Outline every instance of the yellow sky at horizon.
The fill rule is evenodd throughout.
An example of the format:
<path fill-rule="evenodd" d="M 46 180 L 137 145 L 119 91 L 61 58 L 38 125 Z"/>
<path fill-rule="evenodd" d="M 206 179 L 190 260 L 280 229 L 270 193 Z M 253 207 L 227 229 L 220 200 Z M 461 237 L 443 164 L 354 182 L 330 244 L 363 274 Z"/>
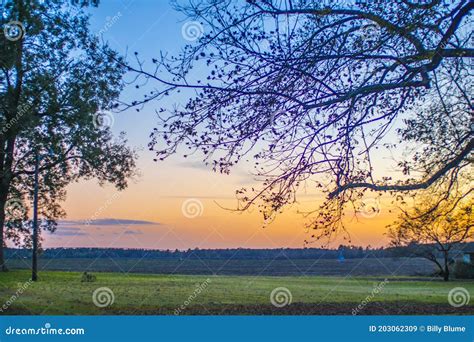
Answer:
<path fill-rule="evenodd" d="M 85 226 L 81 223 L 74 226 L 80 229 L 80 234 L 67 234 L 66 228 L 60 226 L 57 234 L 46 234 L 45 247 L 97 247 L 166 249 L 211 248 L 269 248 L 290 247 L 294 248 L 319 247 L 319 243 L 305 245 L 305 241 L 312 236 L 305 228 L 306 219 L 297 211 L 315 210 L 322 200 L 322 196 L 302 193 L 298 197 L 298 203 L 289 207 L 272 222 L 264 228 L 263 218 L 257 208 L 241 213 L 221 208 L 236 208 L 237 202 L 234 196 L 235 190 L 254 182 L 252 177 L 239 170 L 230 176 L 217 174 L 199 167 L 188 167 L 144 162 L 147 165 L 141 165 L 143 175 L 140 181 L 131 183 L 125 191 L 119 192 L 110 186 L 101 187 L 94 181 L 80 182 L 70 186 L 67 199 L 64 206 L 68 214 L 67 220 L 89 220 L 111 218 L 150 221 L 157 224 L 139 225 Z M 384 235 L 387 224 L 393 220 L 394 215 L 388 212 L 390 207 L 387 200 L 381 200 L 380 205 L 380 213 L 367 216 L 357 215 L 357 219 L 349 209 L 345 220 L 353 245 L 378 247 L 387 245 L 388 241 Z M 345 234 L 341 234 L 330 246 L 349 243 Z"/>

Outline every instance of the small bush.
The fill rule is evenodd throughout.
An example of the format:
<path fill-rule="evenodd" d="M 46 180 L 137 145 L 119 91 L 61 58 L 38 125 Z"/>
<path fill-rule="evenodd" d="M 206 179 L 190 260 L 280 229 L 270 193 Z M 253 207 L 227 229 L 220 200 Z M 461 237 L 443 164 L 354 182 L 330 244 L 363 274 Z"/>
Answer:
<path fill-rule="evenodd" d="M 474 265 L 470 263 L 467 263 L 462 261 L 458 261 L 455 263 L 454 272 L 454 276 L 459 279 L 474 279 Z"/>
<path fill-rule="evenodd" d="M 95 282 L 96 280 L 96 276 L 92 274 L 85 272 L 82 275 L 81 282 Z"/>

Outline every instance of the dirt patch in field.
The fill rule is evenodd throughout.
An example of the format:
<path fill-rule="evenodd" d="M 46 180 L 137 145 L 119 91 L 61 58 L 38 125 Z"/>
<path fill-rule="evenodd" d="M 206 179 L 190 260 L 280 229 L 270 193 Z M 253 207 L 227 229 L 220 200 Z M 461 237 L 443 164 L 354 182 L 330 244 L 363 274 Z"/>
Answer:
<path fill-rule="evenodd" d="M 272 305 L 236 305 L 232 304 L 226 305 L 191 306 L 184 309 L 179 315 L 353 315 L 353 310 L 357 308 L 358 303 L 323 303 L 319 304 L 301 303 L 293 303 L 282 308 L 278 308 Z M 474 314 L 474 306 L 467 306 L 456 308 L 449 305 L 409 303 L 399 302 L 388 303 L 378 302 L 368 303 L 364 308 L 358 311 L 357 315 L 470 315 Z M 175 312 L 168 308 L 152 309 L 144 307 L 138 309 L 134 314 L 139 315 L 155 315 L 172 314 Z M 111 314 L 130 314 L 130 311 L 119 311 Z"/>
<path fill-rule="evenodd" d="M 183 313 L 188 315 L 199 314 L 236 315 L 242 314 L 263 315 L 353 315 L 353 311 L 358 304 L 351 305 L 346 303 L 327 303 L 321 304 L 293 303 L 282 308 L 278 308 L 271 305 L 258 305 L 254 306 L 238 305 L 228 305 L 220 307 L 208 306 L 205 308 L 205 312 L 201 312 L 203 308 L 190 308 Z M 470 306 L 455 308 L 448 305 L 401 303 L 382 303 L 377 302 L 370 303 L 357 313 L 359 315 L 440 315 L 442 314 L 465 315 L 474 313 L 474 307 Z"/>
<path fill-rule="evenodd" d="M 226 305 L 212 304 L 203 306 L 199 305 L 190 306 L 181 311 L 178 315 L 348 315 L 352 316 L 354 310 L 359 303 L 323 303 L 319 304 L 305 303 L 293 303 L 282 308 L 278 308 L 272 305 L 242 305 L 230 304 Z M 458 308 L 453 307 L 449 305 L 431 304 L 421 304 L 409 302 L 392 302 L 388 303 L 378 302 L 371 302 L 358 311 L 357 315 L 474 315 L 474 306 L 465 306 Z M 112 306 L 96 312 L 88 313 L 94 315 L 176 315 L 175 308 L 168 307 L 154 308 L 146 307 L 132 308 L 115 308 Z M 31 312 L 27 312 L 17 307 L 18 308 L 6 310 L 3 314 L 14 315 L 31 315 Z M 78 314 L 72 311 L 63 314 L 70 315 Z"/>

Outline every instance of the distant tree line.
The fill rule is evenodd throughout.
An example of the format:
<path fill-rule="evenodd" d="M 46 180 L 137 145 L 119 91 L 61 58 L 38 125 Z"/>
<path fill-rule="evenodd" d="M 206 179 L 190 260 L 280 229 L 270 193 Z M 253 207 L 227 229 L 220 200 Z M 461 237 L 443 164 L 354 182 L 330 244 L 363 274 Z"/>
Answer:
<path fill-rule="evenodd" d="M 126 249 L 104 248 L 56 248 L 44 249 L 41 254 L 41 258 L 49 259 L 70 258 L 134 258 L 157 259 L 250 259 L 256 260 L 261 259 L 337 259 L 342 260 L 346 259 L 361 258 L 406 257 L 417 256 L 411 253 L 409 248 L 403 247 L 377 248 L 341 245 L 336 249 L 308 248 L 250 249 L 246 248 L 228 249 L 205 249 L 171 250 Z M 31 251 L 27 249 L 21 249 L 7 248 L 6 253 L 7 259 L 29 258 Z M 460 252 L 467 244 L 462 244 L 458 248 Z"/>

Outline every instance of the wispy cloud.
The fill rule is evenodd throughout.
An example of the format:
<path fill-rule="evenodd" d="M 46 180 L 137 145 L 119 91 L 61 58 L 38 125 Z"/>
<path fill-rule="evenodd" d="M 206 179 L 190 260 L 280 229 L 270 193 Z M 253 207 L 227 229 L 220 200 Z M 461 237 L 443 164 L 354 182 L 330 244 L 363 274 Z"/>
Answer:
<path fill-rule="evenodd" d="M 212 171 L 212 167 L 208 165 L 205 165 L 205 163 L 201 161 L 186 161 L 184 162 L 180 162 L 177 164 L 181 167 L 186 168 L 198 169 L 201 170 Z"/>
<path fill-rule="evenodd" d="M 127 225 L 160 225 L 161 223 L 149 221 L 141 220 L 126 219 L 110 218 L 104 218 L 106 219 L 84 220 L 64 220 L 59 222 L 59 226 L 80 225 L 102 226 Z"/>
<path fill-rule="evenodd" d="M 90 225 L 85 225 L 86 221 L 77 220 L 60 221 L 58 227 L 54 233 L 48 233 L 51 235 L 64 237 L 69 236 L 79 236 L 94 235 L 98 234 L 91 231 L 92 226 L 104 226 L 103 232 L 105 229 L 107 232 L 106 234 L 102 233 L 98 236 L 117 235 L 121 234 L 130 235 L 141 235 L 143 232 L 131 229 L 122 228 L 127 230 L 118 229 L 121 231 L 117 231 L 116 228 L 112 231 L 106 229 L 105 226 L 109 226 L 114 227 L 126 225 L 132 226 L 135 225 L 155 225 L 160 223 L 138 220 L 110 219 L 101 219 L 97 220 L 91 221 Z M 79 223 L 81 226 L 77 226 Z"/>
<path fill-rule="evenodd" d="M 137 235 L 144 234 L 140 231 L 137 231 L 127 230 L 124 233 L 124 234 L 129 235 Z"/>
<path fill-rule="evenodd" d="M 212 200 L 223 199 L 234 199 L 237 197 L 233 196 L 210 196 L 190 195 L 165 195 L 163 196 L 159 196 L 162 198 L 166 198 L 185 199 L 193 198 L 200 199 L 208 199 Z"/>
<path fill-rule="evenodd" d="M 82 231 L 82 229 L 78 227 L 72 227 L 68 226 L 64 227 L 59 226 L 54 233 L 49 232 L 50 234 L 60 236 L 84 236 L 88 234 L 87 232 Z"/>

